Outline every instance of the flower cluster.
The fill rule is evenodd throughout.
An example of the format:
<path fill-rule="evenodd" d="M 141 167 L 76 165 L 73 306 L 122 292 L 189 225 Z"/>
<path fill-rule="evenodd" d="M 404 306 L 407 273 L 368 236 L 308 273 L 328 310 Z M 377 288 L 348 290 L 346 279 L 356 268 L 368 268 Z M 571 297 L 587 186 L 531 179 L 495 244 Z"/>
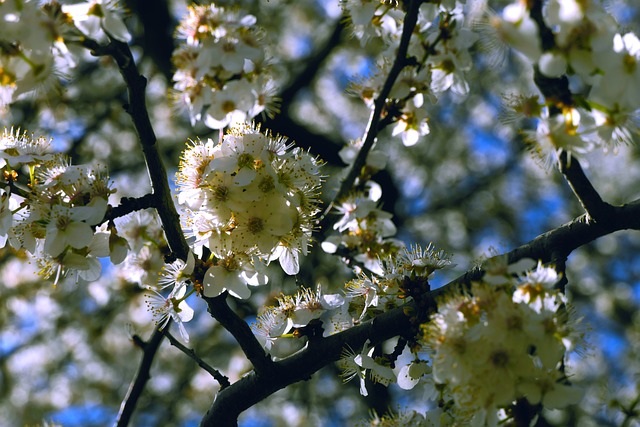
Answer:
<path fill-rule="evenodd" d="M 206 6 L 189 6 L 189 12 L 178 27 L 178 37 L 186 41 L 173 53 L 173 61 L 177 69 L 174 75 L 174 90 L 177 104 L 187 110 L 192 123 L 203 119 L 206 126 L 215 129 L 220 129 L 232 124 L 242 122 L 263 112 L 270 114 L 275 110 L 274 98 L 276 86 L 264 49 L 260 31 L 255 27 L 256 19 L 253 15 L 245 15 L 234 9 L 228 9 L 211 4 Z"/>
<path fill-rule="evenodd" d="M 259 128 L 247 125 L 233 127 L 217 145 L 212 140 L 191 142 L 183 154 L 177 178 L 178 186 L 178 202 L 185 208 L 186 222 L 195 253 L 202 257 L 204 246 L 210 251 L 212 264 L 206 273 L 203 283 L 205 297 L 217 296 L 226 290 L 238 298 L 246 298 L 251 294 L 245 285 L 266 284 L 267 278 L 263 271 L 264 264 L 277 259 L 287 275 L 299 272 L 299 253 L 306 254 L 313 226 L 313 219 L 318 210 L 317 196 L 321 182 L 319 174 L 319 161 L 299 148 L 292 149 L 285 139 L 260 133 Z"/>
<path fill-rule="evenodd" d="M 328 336 L 341 331 L 370 318 L 381 312 L 400 306 L 411 298 L 428 292 L 428 277 L 437 269 L 445 268 L 450 265 L 449 256 L 442 251 L 436 251 L 431 244 L 425 251 L 418 244 L 404 250 L 395 259 L 385 262 L 382 276 L 369 277 L 364 274 L 346 283 L 342 294 L 324 294 L 319 286 L 316 292 L 306 288 L 291 296 L 282 295 L 278 299 L 278 306 L 268 307 L 258 318 L 253 328 L 256 335 L 267 351 L 274 357 L 284 357 L 302 348 L 306 343 L 306 334 L 318 334 L 322 330 L 322 336 Z M 367 347 L 360 355 L 350 352 L 344 354 L 342 365 L 349 368 L 350 373 L 354 368 L 359 372 L 356 376 L 362 378 L 368 369 L 375 369 L 369 352 L 374 350 Z M 313 331 L 306 330 L 316 325 L 318 329 Z M 348 373 L 348 379 L 356 377 Z M 385 373 L 381 378 L 390 378 Z"/>
<path fill-rule="evenodd" d="M 102 40 L 109 36 L 124 43 L 130 40 L 130 36 L 123 22 L 115 10 L 114 2 L 107 0 L 93 0 L 72 5 L 61 5 L 56 1 L 44 3 L 32 0 L 9 0 L 0 2 L 0 89 L 0 108 L 3 108 L 26 94 L 41 90 L 46 91 L 56 86 L 57 80 L 63 74 L 58 70 L 67 69 L 76 64 L 66 44 L 70 41 L 87 36 Z"/>
<path fill-rule="evenodd" d="M 0 139 L 0 164 L 8 184 L 2 196 L 2 227 L 0 234 L 5 244 L 7 239 L 14 248 L 26 250 L 37 257 L 43 277 L 55 276 L 56 283 L 61 276 L 69 272 L 75 272 L 78 277 L 89 281 L 97 279 L 101 271 L 101 265 L 97 258 L 110 256 L 114 263 L 122 262 L 127 253 L 127 243 L 115 234 L 114 228 L 97 227 L 102 223 L 108 207 L 108 197 L 114 190 L 110 189 L 108 176 L 105 168 L 72 165 L 66 156 L 49 153 L 50 141 L 43 137 L 37 138 L 13 129 L 5 130 Z M 24 170 L 29 172 L 29 180 L 26 187 L 19 182 L 19 173 Z"/>
<path fill-rule="evenodd" d="M 369 191 L 349 195 L 346 200 L 336 207 L 337 211 L 343 216 L 334 224 L 334 228 L 342 234 L 330 235 L 322 244 L 323 250 L 328 253 L 338 253 L 341 247 L 354 254 L 353 258 L 369 270 L 377 274 L 384 274 L 381 260 L 396 253 L 401 245 L 390 237 L 396 234 L 396 227 L 391 219 L 393 215 L 378 208 L 378 200 L 381 194 L 379 185 L 369 181 Z"/>
<path fill-rule="evenodd" d="M 54 72 L 56 56 L 64 55 L 68 52 L 61 38 L 60 33 L 64 20 L 58 6 L 52 4 L 41 8 L 38 1 L 29 1 L 10 0 L 0 2 L 0 65 L 0 108 L 14 101 L 20 96 L 40 88 L 45 89 L 51 85 Z M 34 31 L 34 29 L 46 29 L 43 31 Z"/>
<path fill-rule="evenodd" d="M 278 305 L 267 307 L 252 326 L 254 333 L 259 341 L 270 355 L 276 358 L 283 358 L 292 354 L 306 346 L 307 338 L 306 333 L 313 334 L 313 331 L 304 331 L 315 321 L 323 330 L 322 335 L 327 336 L 353 326 L 354 322 L 348 311 L 347 299 L 340 294 L 324 294 L 319 286 L 316 291 L 304 287 L 292 296 L 282 295 L 277 298 Z"/>
<path fill-rule="evenodd" d="M 475 425 L 493 425 L 497 422 L 500 408 L 509 407 L 516 399 L 525 398 L 534 406 L 540 403 L 549 408 L 560 408 L 578 401 L 582 392 L 571 384 L 562 372 L 565 353 L 581 345 L 582 339 L 579 322 L 568 305 L 566 296 L 554 287 L 560 276 L 554 269 L 539 263 L 535 269 L 510 280 L 509 284 L 493 285 L 483 282 L 474 283 L 468 293 L 449 296 L 438 304 L 438 311 L 424 327 L 420 341 L 429 351 L 432 365 L 419 368 L 414 362 L 403 373 L 403 388 L 410 388 L 422 381 L 430 381 L 439 386 L 441 398 L 451 402 L 451 415 L 458 421 Z"/>
<path fill-rule="evenodd" d="M 425 2 L 420 7 L 418 18 L 409 46 L 408 54 L 412 59 L 395 82 L 389 95 L 394 101 L 392 111 L 397 122 L 392 135 L 400 135 L 405 146 L 415 145 L 421 137 L 430 133 L 429 120 L 424 100 L 435 102 L 447 90 L 464 97 L 469 91 L 469 85 L 465 78 L 465 73 L 471 69 L 472 63 L 469 49 L 479 37 L 464 25 L 461 3 L 455 1 Z M 371 37 L 380 37 L 387 47 L 381 54 L 378 61 L 378 73 L 371 78 L 353 86 L 352 91 L 363 99 L 369 107 L 373 109 L 373 101 L 378 95 L 392 66 L 386 58 L 394 57 L 399 44 L 403 28 L 402 22 L 405 14 L 399 8 L 398 3 L 382 2 L 374 0 L 367 1 L 348 1 L 343 3 L 353 26 L 354 33 L 364 43 Z"/>
<path fill-rule="evenodd" d="M 514 48 L 521 53 L 525 59 L 537 68 L 544 78 L 557 79 L 572 76 L 571 93 L 548 95 L 544 105 L 536 106 L 533 116 L 539 119 L 536 131 L 528 134 L 528 140 L 534 144 L 533 150 L 547 167 L 557 160 L 558 153 L 564 151 L 574 154 L 580 154 L 598 147 L 606 149 L 633 142 L 638 132 L 638 112 L 640 108 L 640 101 L 633 95 L 640 84 L 640 41 L 634 33 L 623 34 L 616 32 L 617 24 L 600 3 L 591 1 L 551 0 L 543 10 L 544 24 L 552 31 L 555 43 L 550 48 L 542 49 L 540 34 L 525 3 L 518 2 L 506 7 L 501 16 L 491 15 L 481 30 L 482 35 L 503 44 Z M 530 104 L 531 98 L 523 98 L 509 106 L 517 110 Z"/>

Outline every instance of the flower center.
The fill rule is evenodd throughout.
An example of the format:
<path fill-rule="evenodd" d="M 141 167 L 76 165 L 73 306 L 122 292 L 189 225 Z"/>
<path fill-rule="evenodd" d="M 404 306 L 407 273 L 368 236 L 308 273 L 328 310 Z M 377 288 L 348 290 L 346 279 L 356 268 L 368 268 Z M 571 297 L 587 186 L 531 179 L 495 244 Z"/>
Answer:
<path fill-rule="evenodd" d="M 220 202 L 224 202 L 228 200 L 229 196 L 229 188 L 223 185 L 220 185 L 214 188 L 214 199 Z"/>
<path fill-rule="evenodd" d="M 490 357 L 490 361 L 493 366 L 502 368 L 506 367 L 509 361 L 509 356 L 507 352 L 503 350 L 496 350 Z"/>
<path fill-rule="evenodd" d="M 260 218 L 256 217 L 253 217 L 248 220 L 247 226 L 250 232 L 254 234 L 258 234 L 264 230 L 264 220 Z"/>
<path fill-rule="evenodd" d="M 56 220 L 56 228 L 63 231 L 68 227 L 71 222 L 71 220 L 66 216 L 59 216 Z"/>

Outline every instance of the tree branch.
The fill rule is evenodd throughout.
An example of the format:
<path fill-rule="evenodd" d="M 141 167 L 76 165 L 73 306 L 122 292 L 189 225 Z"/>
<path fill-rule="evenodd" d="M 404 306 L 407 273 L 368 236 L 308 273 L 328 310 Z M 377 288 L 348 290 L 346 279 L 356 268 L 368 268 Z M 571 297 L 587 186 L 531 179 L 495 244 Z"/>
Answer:
<path fill-rule="evenodd" d="M 372 345 L 376 345 L 398 334 L 398 329 L 409 329 L 411 325 L 401 309 L 396 309 L 381 315 L 358 326 L 337 334 L 315 341 L 311 341 L 306 349 L 290 357 L 278 362 L 274 362 L 272 368 L 260 374 L 251 372 L 240 380 L 218 394 L 212 406 L 203 419 L 200 425 L 204 427 L 213 426 L 220 427 L 237 426 L 237 417 L 243 411 L 277 391 L 293 383 L 307 379 L 321 368 L 339 359 L 343 350 L 347 345 L 353 348 L 362 348 L 367 339 L 371 340 Z"/>
<path fill-rule="evenodd" d="M 165 328 L 164 333 L 170 343 L 181 351 L 196 362 L 199 366 L 209 373 L 220 385 L 222 390 L 223 389 L 231 385 L 230 384 L 228 377 L 224 376 L 217 370 L 205 362 L 199 357 L 197 355 L 194 350 L 185 346 L 181 343 Z"/>
<path fill-rule="evenodd" d="M 174 256 L 186 260 L 189 249 L 180 225 L 180 218 L 175 207 L 170 189 L 166 170 L 157 148 L 157 141 L 146 106 L 145 94 L 147 79 L 139 73 L 129 46 L 125 43 L 113 39 L 106 45 L 101 45 L 94 40 L 84 37 L 80 42 L 85 47 L 91 50 L 94 55 L 112 57 L 116 62 L 127 87 L 129 103 L 124 107 L 131 117 L 142 148 L 155 199 L 154 206 L 158 211 L 169 246 Z"/>
<path fill-rule="evenodd" d="M 225 293 L 220 296 L 213 298 L 202 297 L 208 305 L 208 309 L 212 316 L 227 330 L 233 335 L 243 351 L 245 355 L 252 364 L 256 372 L 260 374 L 270 371 L 274 363 L 257 340 L 247 323 L 236 314 L 229 306 L 226 301 L 227 294 Z"/>
<path fill-rule="evenodd" d="M 348 346 L 352 348 L 361 348 L 367 339 L 374 345 L 393 337 L 405 334 L 411 327 L 409 320 L 405 315 L 405 311 L 417 310 L 415 302 L 409 302 L 407 305 L 394 309 L 360 325 L 337 334 L 310 342 L 306 349 L 290 357 L 278 362 L 273 362 L 269 369 L 259 374 L 253 372 L 219 393 L 201 423 L 202 427 L 215 426 L 220 427 L 237 426 L 237 418 L 241 412 L 277 391 L 295 382 L 308 379 L 321 368 L 339 359 L 343 347 Z M 559 227 L 541 235 L 506 254 L 510 264 L 524 258 L 538 259 L 545 262 L 566 258 L 572 251 L 598 238 L 620 230 L 629 229 L 640 230 L 640 199 L 623 206 L 612 208 L 610 222 L 587 222 L 585 214 Z M 428 298 L 434 301 L 446 294 L 468 289 L 472 281 L 481 279 L 483 272 L 480 268 L 474 268 L 446 285 L 431 292 Z"/>
<path fill-rule="evenodd" d="M 378 97 L 374 102 L 374 109 L 371 114 L 366 130 L 363 144 L 348 174 L 342 182 L 338 192 L 322 214 L 318 221 L 318 225 L 321 230 L 327 226 L 329 213 L 332 209 L 335 203 L 345 196 L 351 189 L 356 179 L 360 173 L 361 168 L 365 165 L 367 156 L 375 141 L 379 131 L 379 124 L 383 110 L 386 105 L 387 99 L 394 83 L 407 62 L 407 54 L 410 39 L 417 21 L 418 13 L 421 1 L 417 0 L 411 0 L 403 22 L 403 29 L 396 57 Z"/>
<path fill-rule="evenodd" d="M 147 194 L 139 198 L 128 197 L 122 198 L 119 205 L 111 208 L 105 216 L 104 221 L 109 221 L 126 215 L 136 211 L 154 207 L 155 198 L 153 194 Z"/>
<path fill-rule="evenodd" d="M 146 343 L 143 350 L 143 356 L 135 376 L 131 383 L 126 395 L 121 405 L 116 421 L 116 427 L 122 427 L 127 426 L 130 420 L 139 399 L 150 376 L 150 370 L 153 360 L 163 338 L 163 332 L 157 328 L 150 339 Z M 169 324 L 164 327 L 168 328 Z"/>
<path fill-rule="evenodd" d="M 589 217 L 595 221 L 607 219 L 613 209 L 613 206 L 603 201 L 602 199 L 585 174 L 579 162 L 575 157 L 571 157 L 565 150 L 559 155 L 559 168 L 580 203 Z"/>
<path fill-rule="evenodd" d="M 113 58 L 116 62 L 127 87 L 129 104 L 124 107 L 131 117 L 142 148 L 153 192 L 153 205 L 156 209 L 161 220 L 166 237 L 173 256 L 186 260 L 189 249 L 180 225 L 180 218 L 174 205 L 164 164 L 160 157 L 156 142 L 157 141 L 146 106 L 145 93 L 147 81 L 139 72 L 129 46 L 125 43 L 111 39 L 107 45 L 101 45 L 94 40 L 84 37 L 80 42 L 83 46 L 89 49 L 96 55 L 107 55 Z M 139 398 L 149 378 L 149 372 L 151 364 L 164 336 L 157 327 L 151 339 L 144 348 L 144 356 L 139 366 L 138 371 L 121 406 L 116 425 L 119 427 L 127 425 L 136 406 Z"/>

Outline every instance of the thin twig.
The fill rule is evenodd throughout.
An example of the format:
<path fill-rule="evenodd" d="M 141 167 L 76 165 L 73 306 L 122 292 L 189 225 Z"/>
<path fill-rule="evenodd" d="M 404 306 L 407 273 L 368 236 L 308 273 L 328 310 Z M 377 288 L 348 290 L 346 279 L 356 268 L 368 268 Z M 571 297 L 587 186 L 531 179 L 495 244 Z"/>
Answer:
<path fill-rule="evenodd" d="M 123 427 L 127 426 L 130 420 L 139 399 L 150 376 L 150 369 L 156 353 L 163 338 L 163 334 L 157 327 L 150 340 L 146 342 L 142 359 L 125 397 L 122 402 L 116 421 L 116 427 Z M 169 327 L 168 323 L 165 327 Z"/>
<path fill-rule="evenodd" d="M 389 73 L 377 98 L 374 102 L 374 109 L 371 114 L 369 120 L 365 133 L 364 142 L 347 176 L 342 182 L 338 192 L 329 204 L 318 221 L 318 225 L 320 230 L 324 229 L 328 224 L 328 215 L 334 205 L 348 193 L 352 187 L 362 168 L 365 164 L 369 152 L 373 146 L 379 131 L 379 124 L 383 110 L 386 105 L 389 94 L 398 76 L 407 63 L 407 55 L 410 39 L 417 21 L 418 13 L 421 1 L 417 0 L 411 0 L 403 22 L 403 29 L 396 57 Z"/>
<path fill-rule="evenodd" d="M 141 197 L 125 197 L 120 200 L 120 204 L 110 209 L 105 216 L 104 222 L 112 220 L 116 218 L 122 217 L 136 211 L 154 207 L 155 197 L 153 194 L 147 194 Z"/>
<path fill-rule="evenodd" d="M 223 375 L 217 370 L 205 362 L 199 357 L 197 355 L 194 350 L 185 346 L 172 335 L 166 327 L 164 330 L 164 334 L 167 338 L 171 344 L 177 348 L 192 359 L 202 368 L 210 374 L 221 386 L 221 390 L 229 386 L 230 386 L 229 378 Z"/>

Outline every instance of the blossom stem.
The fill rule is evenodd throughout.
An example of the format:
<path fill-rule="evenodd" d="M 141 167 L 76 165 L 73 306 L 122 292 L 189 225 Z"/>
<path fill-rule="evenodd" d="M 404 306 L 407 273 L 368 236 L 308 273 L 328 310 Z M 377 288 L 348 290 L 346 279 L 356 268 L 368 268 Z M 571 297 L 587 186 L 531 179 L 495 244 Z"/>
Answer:
<path fill-rule="evenodd" d="M 185 346 L 179 341 L 165 328 L 163 332 L 165 336 L 166 336 L 170 343 L 196 362 L 200 367 L 206 371 L 220 384 L 221 390 L 231 385 L 230 384 L 229 379 L 224 375 L 198 357 L 194 350 Z"/>
<path fill-rule="evenodd" d="M 176 304 L 177 304 L 184 301 L 190 296 L 196 292 L 196 290 L 195 288 L 191 288 L 188 292 L 186 292 L 184 296 L 179 299 L 176 300 Z"/>

